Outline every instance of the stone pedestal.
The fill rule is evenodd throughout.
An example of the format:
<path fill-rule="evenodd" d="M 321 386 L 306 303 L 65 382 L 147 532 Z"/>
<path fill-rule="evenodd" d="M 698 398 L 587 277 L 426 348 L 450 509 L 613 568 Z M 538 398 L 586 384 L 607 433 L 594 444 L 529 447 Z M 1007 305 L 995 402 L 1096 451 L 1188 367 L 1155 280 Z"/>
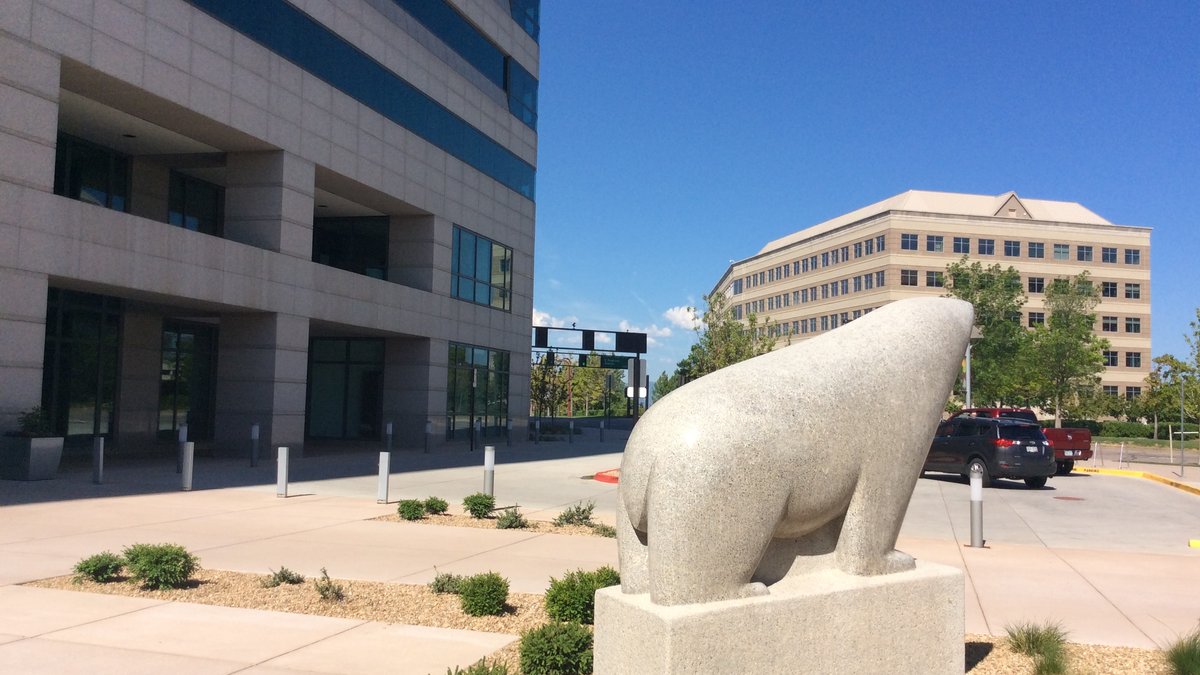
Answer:
<path fill-rule="evenodd" d="M 831 570 L 780 581 L 771 587 L 770 595 L 729 601 L 672 606 L 652 605 L 648 594 L 626 595 L 617 586 L 600 590 L 596 596 L 595 669 L 597 675 L 667 673 L 799 673 L 847 675 L 851 673 L 910 673 L 960 675 L 964 669 L 964 579 L 960 569 L 919 561 L 914 571 L 873 577 L 858 577 Z"/>

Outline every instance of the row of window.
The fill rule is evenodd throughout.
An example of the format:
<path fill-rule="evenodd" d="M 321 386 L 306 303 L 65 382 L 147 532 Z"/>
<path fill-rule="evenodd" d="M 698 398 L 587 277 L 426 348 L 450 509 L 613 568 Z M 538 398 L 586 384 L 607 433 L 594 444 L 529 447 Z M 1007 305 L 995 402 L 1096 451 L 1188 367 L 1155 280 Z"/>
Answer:
<path fill-rule="evenodd" d="M 945 252 L 945 235 L 926 235 L 925 251 L 938 253 Z M 971 237 L 953 236 L 951 244 L 953 254 L 971 254 Z M 976 240 L 976 255 L 995 255 L 996 239 L 980 238 Z M 1052 256 L 1054 260 L 1066 261 L 1071 259 L 1071 245 L 1066 243 L 1053 243 L 1052 248 Z M 1080 262 L 1094 262 L 1094 247 L 1090 245 L 1075 245 L 1075 259 Z M 1026 242 L 1026 253 L 1028 258 L 1041 259 L 1046 257 L 1045 243 L 1040 242 Z M 914 251 L 919 249 L 919 235 L 912 233 L 901 233 L 901 250 L 910 250 Z M 1003 240 L 1004 257 L 1019 257 L 1021 253 L 1021 240 Z M 1101 247 L 1101 263 L 1118 263 L 1118 247 Z M 1139 265 L 1141 261 L 1141 250 L 1126 248 L 1124 252 L 1124 263 L 1130 265 Z"/>
<path fill-rule="evenodd" d="M 856 292 L 886 287 L 886 275 L 884 269 L 826 283 L 752 301 L 743 304 L 733 305 L 733 317 L 739 321 L 745 316 L 775 310 L 825 299 L 834 298 Z"/>
<path fill-rule="evenodd" d="M 925 284 L 927 287 L 940 288 L 945 286 L 944 272 L 940 271 L 925 271 Z M 900 286 L 918 286 L 919 276 L 918 270 L 910 269 L 902 269 L 900 272 Z"/>
<path fill-rule="evenodd" d="M 791 335 L 804 335 L 831 330 L 857 319 L 871 312 L 875 308 L 864 308 L 817 317 L 813 317 L 774 324 L 768 327 L 760 327 L 756 330 L 760 336 L 769 334 L 774 337 L 785 337 Z"/>
<path fill-rule="evenodd" d="M 879 235 L 853 244 L 834 248 L 827 251 L 748 275 L 741 279 L 734 280 L 731 285 L 732 295 L 738 295 L 747 289 L 825 268 L 886 250 L 886 235 Z"/>
<path fill-rule="evenodd" d="M 1119 317 L 1115 316 L 1101 316 L 1101 332 L 1118 332 L 1119 321 Z M 1125 317 L 1124 322 L 1124 332 L 1128 333 L 1137 334 L 1141 332 L 1141 319 L 1138 317 Z"/>
<path fill-rule="evenodd" d="M 1125 399 L 1130 400 L 1135 399 L 1141 396 L 1142 390 L 1141 386 L 1125 386 Z M 1116 397 L 1120 395 L 1118 386 L 1110 385 L 1104 385 L 1102 388 L 1102 393 L 1107 396 L 1111 396 Z"/>
<path fill-rule="evenodd" d="M 1134 368 L 1140 368 L 1142 363 L 1142 352 L 1125 352 L 1125 367 Z M 1114 350 L 1105 350 L 1103 353 L 1104 365 L 1107 367 L 1115 367 L 1119 366 L 1119 352 Z"/>
<path fill-rule="evenodd" d="M 1038 294 L 1045 292 L 1046 284 L 1046 278 L 1029 276 L 1027 280 L 1027 292 Z M 1119 298 L 1118 282 L 1112 281 L 1101 281 L 1101 298 Z M 1124 299 L 1141 299 L 1141 282 L 1125 282 L 1124 287 Z"/>

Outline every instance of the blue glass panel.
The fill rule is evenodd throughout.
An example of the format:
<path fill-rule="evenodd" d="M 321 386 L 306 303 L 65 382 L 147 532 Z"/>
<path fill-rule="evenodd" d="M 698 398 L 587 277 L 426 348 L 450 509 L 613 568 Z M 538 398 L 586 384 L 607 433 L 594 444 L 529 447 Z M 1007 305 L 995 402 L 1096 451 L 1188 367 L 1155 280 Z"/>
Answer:
<path fill-rule="evenodd" d="M 392 0 L 399 6 L 425 26 L 436 36 L 499 87 L 504 88 L 505 54 L 494 45 L 459 13 L 443 0 Z"/>

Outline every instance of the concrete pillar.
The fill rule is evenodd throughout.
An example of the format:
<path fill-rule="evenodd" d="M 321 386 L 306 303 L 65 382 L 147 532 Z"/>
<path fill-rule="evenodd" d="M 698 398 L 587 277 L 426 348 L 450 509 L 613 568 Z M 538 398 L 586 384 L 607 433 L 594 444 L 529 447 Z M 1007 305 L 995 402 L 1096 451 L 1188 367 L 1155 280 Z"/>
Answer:
<path fill-rule="evenodd" d="M 253 423 L 260 423 L 260 441 L 264 449 L 287 445 L 297 457 L 302 451 L 304 439 L 309 323 L 308 318 L 281 314 L 224 314 L 221 319 L 219 333 L 216 413 L 216 438 L 219 452 L 225 454 L 244 453 L 248 431 Z"/>
<path fill-rule="evenodd" d="M 388 279 L 392 282 L 426 291 L 432 291 L 438 288 L 449 289 L 449 274 L 452 240 L 452 223 L 445 219 L 430 215 L 426 216 L 407 217 L 393 216 L 390 221 L 388 261 Z"/>
<path fill-rule="evenodd" d="M 119 416 L 115 445 L 123 453 L 149 451 L 157 445 L 159 394 L 161 378 L 161 346 L 162 318 L 158 315 L 126 309 L 122 317 L 122 339 L 120 349 L 121 377 L 117 409 Z"/>
<path fill-rule="evenodd" d="M 29 273 L 9 268 L 0 268 L 0 340 L 0 433 L 16 428 L 18 415 L 41 403 L 48 288 L 48 277 L 44 274 Z M 9 246 L 8 242 L 0 239 L 0 247 Z"/>
<path fill-rule="evenodd" d="M 0 188 L 5 182 L 49 192 L 53 190 L 57 131 L 60 61 L 57 55 L 29 44 L 4 31 L 0 31 L 0 99 L 0 179 Z M 0 203 L 11 204 L 16 202 L 6 200 Z M 22 11 L 16 8 L 14 14 Z"/>
<path fill-rule="evenodd" d="M 421 338 L 388 338 L 385 342 L 383 409 L 383 420 L 395 422 L 395 446 L 399 448 L 424 447 L 426 419 L 433 422 L 433 446 L 440 444 L 444 440 L 446 406 L 448 345 L 446 341 Z"/>
<path fill-rule="evenodd" d="M 312 257 L 312 226 L 314 203 L 314 164 L 284 151 L 228 153 L 226 160 L 226 177 L 224 238 L 308 260 Z"/>

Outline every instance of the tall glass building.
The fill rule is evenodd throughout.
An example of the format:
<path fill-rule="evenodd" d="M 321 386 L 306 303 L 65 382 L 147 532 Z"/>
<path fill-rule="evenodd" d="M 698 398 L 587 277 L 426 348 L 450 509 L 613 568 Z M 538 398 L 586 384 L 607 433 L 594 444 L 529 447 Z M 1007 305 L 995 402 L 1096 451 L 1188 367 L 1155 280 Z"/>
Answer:
<path fill-rule="evenodd" d="M 436 445 L 464 440 L 472 424 L 499 435 L 510 415 L 521 432 L 528 407 L 537 138 L 538 0 L 155 0 L 151 2 L 27 0 L 0 10 L 0 333 L 0 429 L 12 429 L 21 411 L 44 405 L 59 431 L 80 446 L 101 434 L 120 451 L 169 453 L 180 426 L 216 452 L 244 452 L 252 423 L 260 425 L 263 446 L 379 441 L 391 423 L 399 446 L 423 444 L 428 424 Z"/>

